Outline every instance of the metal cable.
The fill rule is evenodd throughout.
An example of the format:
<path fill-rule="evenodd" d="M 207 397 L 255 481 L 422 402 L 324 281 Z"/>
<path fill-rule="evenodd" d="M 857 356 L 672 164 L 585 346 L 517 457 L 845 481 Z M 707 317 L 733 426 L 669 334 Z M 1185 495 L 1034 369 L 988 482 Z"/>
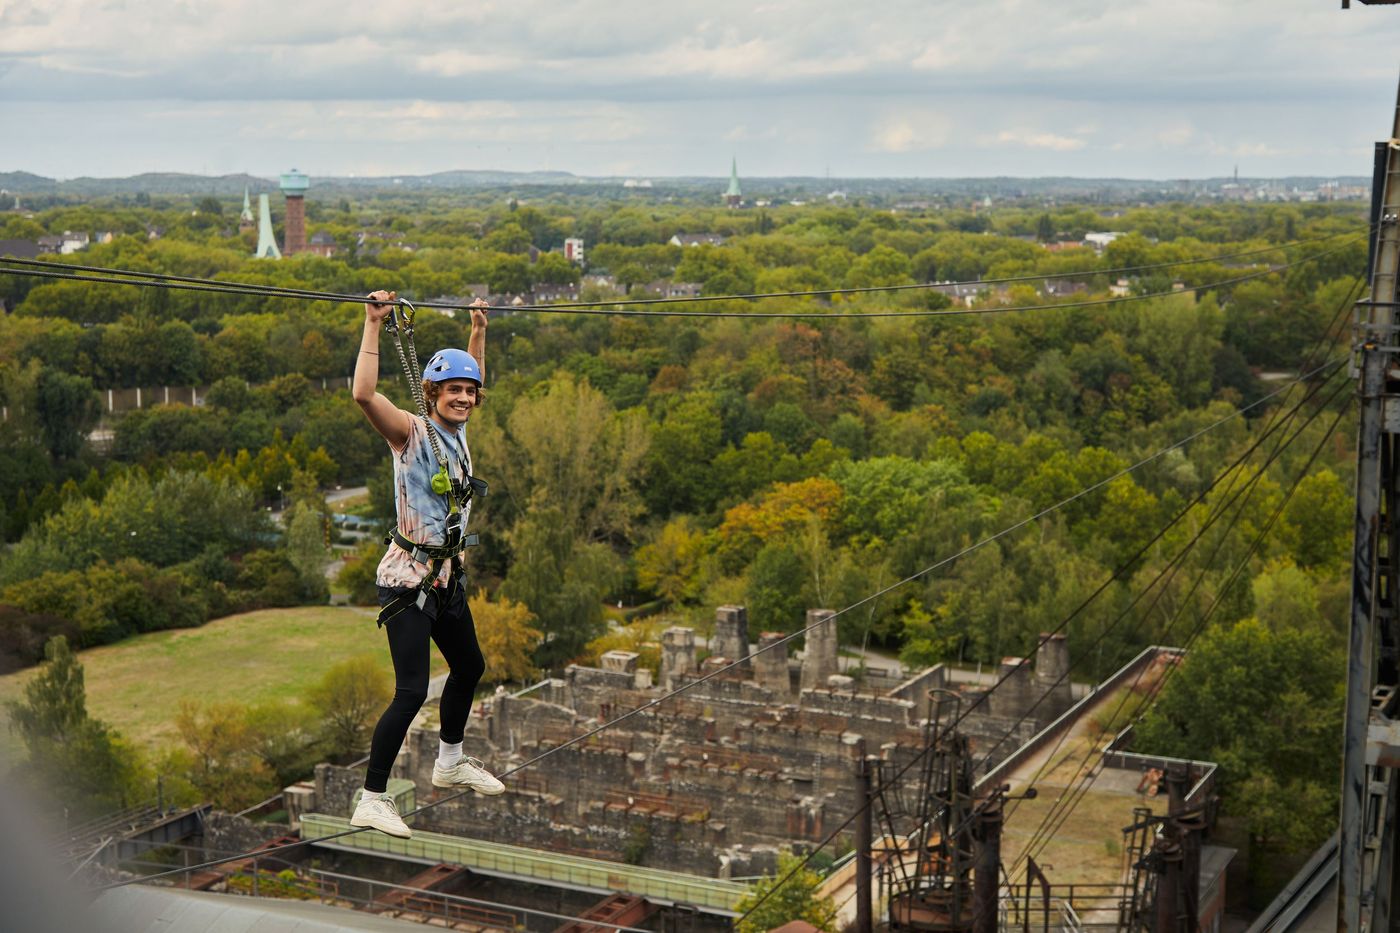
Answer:
<path fill-rule="evenodd" d="M 1251 543 L 1244 557 L 1236 566 L 1186 641 L 1187 649 L 1203 633 L 1207 624 L 1223 601 L 1224 597 L 1248 564 L 1294 494 L 1314 462 L 1326 444 L 1327 439 L 1345 414 L 1345 407 L 1334 419 L 1295 480 L 1290 486 L 1263 527 Z M 1167 684 L 1181 665 L 1170 667 L 1160 681 L 1148 693 L 1134 710 L 1132 718 L 1136 721 L 1153 702 L 1161 695 Z M 1080 787 L 1050 834 L 1056 832 L 1086 795 L 1092 782 L 1081 779 Z M 1028 844 L 1026 855 L 1030 855 L 1030 848 Z M 1045 847 L 1042 841 L 1040 852 Z"/>
<path fill-rule="evenodd" d="M 553 309 L 575 309 L 744 300 L 748 301 L 775 298 L 815 297 L 984 285 L 994 285 L 1051 279 L 1091 277 L 1097 275 L 1124 274 L 1237 259 L 1335 239 L 1344 236 L 1358 237 L 1362 234 L 1336 233 L 1273 246 L 1194 259 L 1093 270 L 1087 270 L 948 282 L 729 295 L 642 299 L 622 299 L 593 302 L 563 302 L 546 306 Z M 153 278 L 171 282 L 206 285 L 237 285 L 222 280 L 37 260 L 0 257 L 0 261 L 31 267 L 48 267 L 61 266 L 72 270 L 111 275 Z M 250 285 L 245 286 L 268 296 L 354 302 L 363 300 L 358 296 L 279 286 Z M 443 310 L 467 310 L 470 306 L 447 303 L 420 302 L 421 307 Z M 486 310 L 519 310 L 511 306 L 496 306 Z"/>
<path fill-rule="evenodd" d="M 1354 302 L 1357 294 L 1363 282 L 1359 277 L 1345 296 L 1344 295 L 1328 324 L 1310 349 L 1304 364 L 1304 369 L 1317 357 L 1318 353 L 1322 348 L 1323 342 L 1327 339 L 1327 335 L 1333 330 L 1346 311 Z M 1068 736 L 1068 730 L 1058 738 L 1058 739 L 1035 776 L 1032 779 L 1029 786 L 1033 786 L 1040 780 L 1049 764 L 1054 754 L 1060 747 Z M 1189 551 L 1200 538 L 1204 532 L 1203 528 L 1190 543 L 1187 547 L 1182 550 L 1173 561 L 1174 564 L 1178 559 L 1183 560 Z M 1325 352 L 1330 355 L 1335 349 L 1340 340 L 1342 333 L 1340 331 L 1332 337 Z M 1197 576 L 1191 588 L 1190 593 L 1194 593 L 1204 579 L 1205 569 Z M 1213 523 L 1229 506 L 1228 502 L 1221 506 L 1220 511 L 1216 512 L 1209 520 L 1206 527 Z M 1156 605 L 1165 591 L 1165 587 L 1158 591 L 1147 611 L 1150 612 Z M 1285 443 L 1281 440 L 1280 441 L 1271 453 L 1268 462 L 1272 462 L 1275 457 L 1280 453 L 1280 446 Z M 1213 564 L 1215 557 L 1223 546 L 1224 538 L 1217 546 L 1211 557 L 1207 562 L 1207 565 Z M 1184 605 L 1179 609 L 1168 626 L 1168 630 L 1174 627 L 1176 621 L 1185 608 Z M 1323 407 L 1330 403 L 1335 394 L 1325 400 L 1309 421 L 1316 417 Z M 1261 469 L 1250 482 L 1251 487 L 1263 476 L 1263 466 Z M 1044 700 L 1047 693 L 1038 698 L 1031 706 L 1031 710 L 1037 707 Z M 1015 811 L 1020 803 L 1015 803 L 1011 808 L 1006 815 L 1008 819 Z M 1174 578 L 1179 566 L 1173 568 L 1169 563 L 1168 568 L 1164 568 L 1164 572 L 1171 567 L 1171 578 Z M 1284 417 L 1287 421 L 1296 416 L 1297 409 L 1293 409 L 1295 410 Z M 1130 611 L 1132 607 L 1141 598 L 1141 594 L 1124 612 Z M 1148 588 L 1155 585 L 1162 575 L 1159 573 L 1158 577 L 1152 581 Z M 1119 705 L 1119 711 L 1126 702 L 1127 698 L 1126 695 Z M 1246 498 L 1246 503 L 1253 494 L 1252 490 Z M 990 750 L 984 759 L 984 763 L 990 756 Z M 1023 714 L 1023 719 L 1029 714 L 1030 710 Z M 1274 419 L 1271 414 L 1271 425 Z M 1142 672 L 1139 672 L 1139 680 L 1140 678 Z M 1317 388 L 1320 392 L 1321 385 Z M 1241 504 L 1241 510 L 1245 507 Z M 1058 799 L 1055 804 L 1058 805 L 1059 801 Z M 1033 842 L 1035 838 L 1033 834 L 1032 838 Z M 1027 850 L 1028 852 L 1030 847 L 1028 844 Z M 1115 718 L 1118 711 L 1115 711 Z M 1328 379 L 1333 378 L 1329 375 Z M 1233 478 L 1231 484 L 1233 487 Z M 1294 439 L 1298 436 L 1295 434 Z M 1004 741 L 1005 737 L 1001 740 Z"/>
<path fill-rule="evenodd" d="M 829 310 L 759 312 L 634 310 L 595 306 L 581 307 L 559 305 L 475 306 L 478 310 L 563 314 L 614 316 L 774 319 L 859 318 L 924 318 L 996 314 L 1106 306 L 1173 296 L 1182 292 L 1168 291 L 1068 302 L 982 308 L 962 308 L 855 311 L 850 312 Z M 0 275 L 78 281 L 102 284 L 335 302 L 364 303 L 366 297 L 285 289 L 269 291 L 256 287 L 208 281 L 212 284 L 185 283 L 156 273 L 138 273 L 89 267 L 107 275 L 147 276 L 143 278 L 112 278 L 99 275 L 81 275 L 47 270 L 16 268 L 0 265 Z M 1188 291 L 1209 291 L 1266 276 L 1340 252 L 1350 244 L 1345 245 L 1232 278 L 1194 286 Z M 453 310 L 468 310 L 473 306 L 423 303 L 419 306 Z M 715 300 L 738 300 L 767 297 L 761 296 L 711 296 Z M 56 264 L 0 257 L 0 263 Z M 658 303 L 687 303 L 697 299 L 657 299 Z M 935 285 L 915 286 L 930 289 Z"/>
<path fill-rule="evenodd" d="M 1090 602 L 1113 582 L 1125 569 L 1146 553 L 1149 548 L 1159 540 L 1216 486 L 1226 474 L 1233 470 L 1262 444 L 1277 425 L 1255 441 L 1236 462 L 1220 472 L 1210 485 L 1188 504 L 1117 570 L 1110 577 L 1103 585 L 1052 631 L 1044 634 L 1037 645 L 1037 649 L 1065 627 Z M 783 884 L 806 865 L 813 856 L 837 837 L 858 815 L 862 814 L 869 805 L 865 803 L 813 849 L 811 853 L 783 879 Z M 1013 670 L 1003 675 L 987 690 L 958 715 L 947 728 L 954 728 L 1013 675 Z M 928 746 L 895 774 L 893 781 L 899 781 L 912 765 L 921 760 L 931 751 L 932 746 Z M 1056 686 L 1070 674 L 1068 669 L 1051 687 Z M 750 909 L 749 914 L 764 902 L 767 894 Z M 1295 411 L 1307 401 L 1306 397 L 1295 406 Z M 783 885 L 779 885 L 769 891 L 770 895 Z M 1338 362 L 1327 365 L 1334 367 L 1342 365 Z"/>
<path fill-rule="evenodd" d="M 1311 424 L 1346 388 L 1347 384 L 1343 383 L 1327 397 L 1297 430 L 1293 435 L 1285 440 L 1281 440 L 1279 444 L 1249 481 L 1247 485 L 1236 493 L 1230 500 L 1222 504 L 1220 509 L 1197 534 L 1177 557 L 1182 558 L 1200 539 L 1206 530 L 1238 500 L 1243 499 L 1233 518 L 1229 520 L 1224 534 L 1216 546 L 1207 562 L 1207 567 L 1202 569 L 1193 582 L 1192 586 L 1187 595 L 1188 599 L 1199 587 L 1204 580 L 1207 570 L 1223 549 L 1228 537 L 1229 532 L 1236 527 L 1254 493 L 1258 489 L 1258 485 L 1264 476 L 1267 469 L 1278 457 L 1281 453 L 1295 442 Z M 1044 838 L 1058 829 L 1058 825 L 1062 825 L 1064 821 L 1062 817 L 1054 829 L 1046 830 L 1047 824 L 1058 818 L 1061 802 L 1070 791 L 1070 784 L 1056 801 L 1032 835 L 1022 856 L 1031 855 L 1031 850 L 1039 843 L 1043 849 Z M 1172 630 L 1186 610 L 1186 603 L 1183 604 L 1174 615 L 1166 630 Z M 1092 745 L 1080 763 L 1080 768 L 1075 772 L 1077 776 L 1094 754 L 1095 749 Z M 1199 633 L 1202 622 L 1183 644 L 1183 650 L 1188 649 L 1195 637 Z M 1049 766 L 1049 758 L 1041 769 L 1042 773 L 1038 773 L 1027 786 L 1034 786 L 1043 775 L 1044 768 Z M 1115 711 L 1115 716 L 1127 703 L 1131 694 L 1126 692 L 1119 702 L 1119 709 Z M 1145 669 L 1139 672 L 1134 682 L 1133 689 L 1145 673 Z M 1316 456 L 1315 452 L 1306 465 L 1310 467 Z M 1228 583 L 1217 596 L 1217 604 L 1223 591 L 1228 588 Z M 1213 608 L 1203 617 L 1208 619 L 1213 612 Z M 1291 488 L 1296 488 L 1297 482 L 1301 482 L 1302 474 Z M 1019 858 L 1012 873 L 1020 866 Z M 1329 434 L 1325 432 L 1323 438 L 1324 443 Z M 1089 775 L 1085 774 L 1082 779 L 1088 781 Z M 1148 585 L 1150 587 L 1156 584 L 1157 580 Z M 1337 416 L 1339 421 L 1344 411 Z M 1284 501 L 1291 496 L 1291 490 Z M 1073 804 L 1069 807 L 1072 811 Z M 1336 425 L 1336 419 L 1332 424 Z M 1321 450 L 1321 444 L 1317 449 Z M 1011 814 L 1007 813 L 1008 819 Z M 1057 749 L 1060 743 L 1056 744 Z M 1087 794 L 1087 785 L 1085 791 Z"/>

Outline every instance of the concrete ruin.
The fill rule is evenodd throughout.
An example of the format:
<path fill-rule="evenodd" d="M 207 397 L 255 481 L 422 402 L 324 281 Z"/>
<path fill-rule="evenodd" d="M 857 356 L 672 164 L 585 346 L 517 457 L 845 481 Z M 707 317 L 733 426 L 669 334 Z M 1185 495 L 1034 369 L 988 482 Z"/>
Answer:
<path fill-rule="evenodd" d="M 508 794 L 493 799 L 464 795 L 423 811 L 417 824 L 421 828 L 718 877 L 749 876 L 774 868 L 778 850 L 819 841 L 856 808 L 855 764 L 864 755 L 905 763 L 920 751 L 930 689 L 955 690 L 969 706 L 995 682 L 999 673 L 962 671 L 939 665 L 900 681 L 892 671 L 866 665 L 859 680 L 840 670 L 834 612 L 809 610 L 805 649 L 795 661 L 778 633 L 762 633 L 752 651 L 744 606 L 720 607 L 709 660 L 697 664 L 697 637 L 691 628 L 673 627 L 663 633 L 657 686 L 632 652 L 608 652 L 597 667 L 570 666 L 557 678 L 477 704 L 468 727 L 465 747 L 499 774 L 549 752 L 548 760 L 507 777 Z M 961 727 L 995 764 L 1060 714 L 1085 688 L 1069 688 L 1067 651 L 1062 640 L 1038 652 L 1034 671 L 1026 659 L 1008 658 L 1002 668 L 1012 678 L 969 714 Z M 433 790 L 429 777 L 438 746 L 435 704 L 429 703 L 396 762 L 395 775 L 415 782 L 420 804 L 451 795 Z M 569 744 L 592 729 L 690 683 L 683 693 L 584 740 Z M 330 789 L 359 785 L 318 776 L 324 813 L 349 810 Z M 748 662 L 716 673 L 736 659 Z"/>

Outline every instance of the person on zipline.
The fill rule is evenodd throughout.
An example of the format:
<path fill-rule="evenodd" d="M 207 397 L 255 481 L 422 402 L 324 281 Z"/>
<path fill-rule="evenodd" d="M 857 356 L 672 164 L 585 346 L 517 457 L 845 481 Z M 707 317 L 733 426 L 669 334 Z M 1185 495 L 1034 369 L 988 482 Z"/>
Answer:
<path fill-rule="evenodd" d="M 431 779 L 436 787 L 465 787 L 483 795 L 500 795 L 505 788 L 478 760 L 463 755 L 462 743 L 475 689 L 485 669 L 462 579 L 460 555 L 470 541 L 465 533 L 473 490 L 484 492 L 484 484 L 475 479 L 463 429 L 481 398 L 487 316 L 480 299 L 473 303 L 468 351 L 451 348 L 438 351 L 423 368 L 422 392 L 429 418 L 400 409 L 376 390 L 379 367 L 379 334 L 397 299 L 393 292 L 377 291 L 369 295 L 361 346 L 354 373 L 352 395 L 376 431 L 386 440 L 392 452 L 397 523 L 388 548 L 378 566 L 379 624 L 386 629 L 395 673 L 395 694 L 374 729 L 365 786 L 349 824 L 378 829 L 394 837 L 409 838 L 411 834 L 386 791 L 391 767 L 428 690 L 431 637 L 451 669 L 441 696 L 439 753 Z"/>

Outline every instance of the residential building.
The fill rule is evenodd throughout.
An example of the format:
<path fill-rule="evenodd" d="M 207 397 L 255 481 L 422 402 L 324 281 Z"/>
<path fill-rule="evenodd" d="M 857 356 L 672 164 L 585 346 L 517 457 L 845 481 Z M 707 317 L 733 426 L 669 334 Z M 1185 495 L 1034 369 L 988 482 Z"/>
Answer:
<path fill-rule="evenodd" d="M 680 282 L 675 282 L 665 279 L 659 279 L 639 286 L 639 291 L 649 295 L 653 295 L 665 298 L 693 298 L 702 296 L 702 287 L 700 283 Z"/>
<path fill-rule="evenodd" d="M 1084 282 L 1056 279 L 1047 279 L 1041 290 L 1046 297 L 1066 297 L 1086 293 L 1089 286 Z"/>
<path fill-rule="evenodd" d="M 324 231 L 318 231 L 309 238 L 305 251 L 322 257 L 329 258 L 335 255 L 338 250 L 338 246 L 334 238 L 328 233 Z"/>
<path fill-rule="evenodd" d="M 87 249 L 91 241 L 90 235 L 86 233 L 77 233 L 70 231 L 63 231 L 60 250 L 61 254 L 67 255 Z"/>
<path fill-rule="evenodd" d="M 572 302 L 579 300 L 579 285 L 572 283 L 553 284 L 547 283 L 536 284 L 534 291 L 525 297 L 528 304 L 536 304 L 565 301 Z"/>
<path fill-rule="evenodd" d="M 563 245 L 563 253 L 566 259 L 576 264 L 583 265 L 585 261 L 584 255 L 584 242 L 582 238 L 565 238 Z"/>
<path fill-rule="evenodd" d="M 1112 242 L 1125 234 L 1122 232 L 1086 232 L 1083 240 L 1082 245 L 1093 248 L 1100 253 Z"/>
<path fill-rule="evenodd" d="M 712 246 L 720 246 L 725 243 L 725 239 L 722 235 L 705 233 L 700 234 L 686 233 L 677 233 L 670 238 L 668 244 L 673 246 L 692 247 L 705 245 Z"/>
<path fill-rule="evenodd" d="M 8 256 L 19 259 L 33 259 L 46 253 L 51 253 L 56 250 L 46 248 L 38 241 L 19 239 L 0 239 L 0 256 Z"/>

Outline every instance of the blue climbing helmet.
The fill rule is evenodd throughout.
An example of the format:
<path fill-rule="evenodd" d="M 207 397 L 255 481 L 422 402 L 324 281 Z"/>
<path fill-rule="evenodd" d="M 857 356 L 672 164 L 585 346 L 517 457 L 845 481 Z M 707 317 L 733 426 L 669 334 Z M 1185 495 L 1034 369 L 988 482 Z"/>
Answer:
<path fill-rule="evenodd" d="M 454 379 L 469 379 L 481 387 L 482 381 L 480 368 L 474 357 L 462 349 L 449 348 L 438 351 L 429 361 L 423 370 L 423 378 L 433 382 L 442 382 Z"/>

